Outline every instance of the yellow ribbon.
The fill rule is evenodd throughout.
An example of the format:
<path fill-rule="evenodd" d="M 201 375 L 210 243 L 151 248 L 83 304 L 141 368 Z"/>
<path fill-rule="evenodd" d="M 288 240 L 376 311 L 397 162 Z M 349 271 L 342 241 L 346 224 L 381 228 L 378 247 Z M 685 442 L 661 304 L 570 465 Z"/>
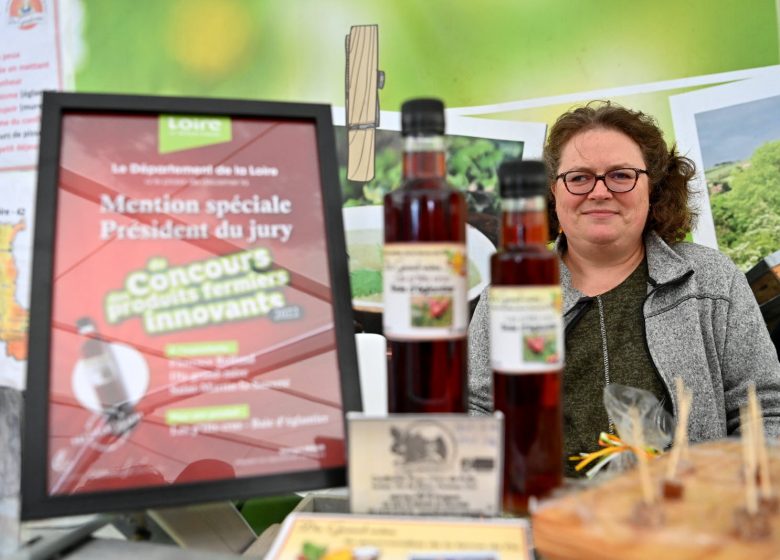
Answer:
<path fill-rule="evenodd" d="M 578 456 L 570 456 L 569 460 L 580 462 L 575 466 L 575 470 L 579 472 L 595 460 L 599 459 L 603 460 L 611 455 L 628 451 L 638 452 L 637 448 L 626 443 L 617 436 L 613 434 L 609 434 L 601 431 L 598 443 L 602 449 L 589 453 L 583 453 Z M 653 458 L 661 454 L 660 450 L 650 447 L 644 447 L 641 451 L 649 458 Z"/>

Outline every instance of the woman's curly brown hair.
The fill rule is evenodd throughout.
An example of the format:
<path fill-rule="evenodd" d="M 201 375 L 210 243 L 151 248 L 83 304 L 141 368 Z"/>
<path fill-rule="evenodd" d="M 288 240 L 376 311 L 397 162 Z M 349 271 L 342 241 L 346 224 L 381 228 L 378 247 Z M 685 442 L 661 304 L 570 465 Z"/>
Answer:
<path fill-rule="evenodd" d="M 643 155 L 650 182 L 650 210 L 644 232 L 654 231 L 667 243 L 681 241 L 694 225 L 698 211 L 689 207 L 689 195 L 693 192 L 689 183 L 695 175 L 695 166 L 692 160 L 678 154 L 675 146 L 669 149 L 655 120 L 650 116 L 638 111 L 631 110 L 608 101 L 595 101 L 569 111 L 560 116 L 550 130 L 544 148 L 543 157 L 547 167 L 551 188 L 549 196 L 551 225 L 556 231 L 559 225 L 554 210 L 555 203 L 552 188 L 556 181 L 562 151 L 572 137 L 584 131 L 601 128 L 619 131 L 627 135 L 637 143 Z"/>

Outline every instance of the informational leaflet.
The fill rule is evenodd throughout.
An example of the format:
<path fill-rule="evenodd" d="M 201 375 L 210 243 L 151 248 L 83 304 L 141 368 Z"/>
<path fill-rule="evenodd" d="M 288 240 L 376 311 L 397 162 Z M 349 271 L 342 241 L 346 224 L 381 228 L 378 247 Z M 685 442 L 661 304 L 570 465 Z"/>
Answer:
<path fill-rule="evenodd" d="M 41 109 L 41 91 L 61 89 L 60 66 L 58 61 L 57 26 L 57 2 L 50 0 L 10 0 L 1 4 L 0 23 L 0 113 L 0 171 L 29 168 L 37 164 L 38 145 Z"/>
<path fill-rule="evenodd" d="M 287 517 L 270 551 L 265 557 L 269 560 L 349 560 L 527 560 L 532 558 L 528 520 L 522 519 L 479 519 L 420 517 L 402 517 L 305 513 L 293 513 Z"/>
<path fill-rule="evenodd" d="M 380 417 L 351 412 L 347 415 L 349 428 L 349 450 L 348 459 L 350 498 L 350 512 L 366 514 L 496 516 L 501 512 L 501 477 L 503 461 L 503 416 L 499 411 L 492 416 L 471 417 L 457 414 L 396 414 Z"/>
<path fill-rule="evenodd" d="M 198 116 L 73 113 L 63 117 L 56 223 L 51 343 L 50 424 L 48 492 L 57 495 L 247 477 L 339 467 L 344 464 L 344 430 L 315 125 L 306 121 Z"/>

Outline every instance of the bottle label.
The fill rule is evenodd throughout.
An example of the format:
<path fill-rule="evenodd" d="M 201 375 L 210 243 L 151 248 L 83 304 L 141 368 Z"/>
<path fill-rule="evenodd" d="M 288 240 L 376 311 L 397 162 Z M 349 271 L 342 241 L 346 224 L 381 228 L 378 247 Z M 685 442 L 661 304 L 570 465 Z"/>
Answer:
<path fill-rule="evenodd" d="M 562 309 L 562 294 L 560 286 L 492 286 L 489 290 L 491 367 L 495 370 L 510 373 L 534 373 L 557 370 L 563 368 L 564 348 Z"/>
<path fill-rule="evenodd" d="M 388 339 L 422 340 L 453 339 L 466 336 L 468 321 L 466 245 L 461 243 L 390 243 L 384 245 L 383 298 L 383 320 L 384 334 Z"/>

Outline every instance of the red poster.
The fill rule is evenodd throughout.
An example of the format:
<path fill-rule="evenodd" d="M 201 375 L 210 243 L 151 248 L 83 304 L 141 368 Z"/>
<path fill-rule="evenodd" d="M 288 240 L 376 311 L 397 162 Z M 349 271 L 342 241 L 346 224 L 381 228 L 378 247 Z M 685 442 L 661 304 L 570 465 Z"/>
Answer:
<path fill-rule="evenodd" d="M 46 493 L 52 496 L 142 488 L 323 469 L 344 466 L 343 414 L 315 123 L 305 120 L 203 115 L 70 112 L 62 117 L 54 233 L 49 365 L 48 462 Z"/>

